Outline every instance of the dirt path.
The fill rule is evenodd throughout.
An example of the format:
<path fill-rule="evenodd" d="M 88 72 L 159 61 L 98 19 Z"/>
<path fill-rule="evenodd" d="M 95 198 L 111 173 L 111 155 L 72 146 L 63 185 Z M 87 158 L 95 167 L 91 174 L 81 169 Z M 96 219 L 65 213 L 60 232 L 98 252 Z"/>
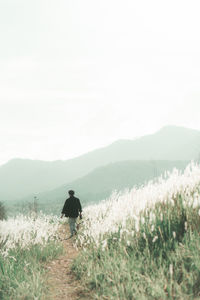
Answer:
<path fill-rule="evenodd" d="M 74 241 L 74 237 L 70 239 L 65 240 L 67 234 L 70 235 L 68 231 L 66 235 L 66 224 L 61 227 L 60 235 L 64 248 L 64 254 L 57 259 L 50 262 L 47 266 L 48 271 L 47 278 L 47 283 L 49 288 L 49 292 L 46 299 L 51 300 L 58 300 L 64 299 L 71 300 L 84 299 L 81 295 L 81 287 L 78 281 L 74 277 L 71 272 L 70 268 L 74 258 L 78 255 L 78 251 L 73 246 Z"/>

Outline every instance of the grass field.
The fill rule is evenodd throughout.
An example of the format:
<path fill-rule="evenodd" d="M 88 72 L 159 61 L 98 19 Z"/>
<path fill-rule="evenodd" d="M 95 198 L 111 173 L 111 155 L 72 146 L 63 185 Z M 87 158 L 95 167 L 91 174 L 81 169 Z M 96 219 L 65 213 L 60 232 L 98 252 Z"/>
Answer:
<path fill-rule="evenodd" d="M 4 300 L 33 299 L 41 299 L 44 297 L 46 290 L 44 264 L 61 254 L 63 250 L 62 246 L 58 241 L 57 231 L 58 229 L 58 223 L 57 218 L 41 215 L 39 216 L 31 216 L 27 217 L 23 216 L 19 216 L 13 219 L 9 219 L 4 221 L 0 221 L 0 295 L 0 299 Z"/>
<path fill-rule="evenodd" d="M 75 240 L 75 245 L 80 251 L 72 266 L 72 270 L 82 286 L 89 299 L 107 299 L 111 300 L 122 299 L 200 299 L 200 166 L 191 163 L 182 174 L 176 170 L 171 174 L 167 173 L 162 177 L 137 189 L 127 190 L 118 194 L 114 193 L 110 198 L 97 205 L 90 206 L 84 209 L 84 217 L 80 225 L 80 229 Z M 0 299 L 7 300 L 44 299 L 47 290 L 44 265 L 62 253 L 63 249 L 58 237 L 58 231 L 60 222 L 57 217 L 41 215 L 24 216 L 20 215 L 0 222 Z"/>
<path fill-rule="evenodd" d="M 83 249 L 74 264 L 73 269 L 77 276 L 81 280 L 85 290 L 92 292 L 91 299 L 199 299 L 200 294 L 200 170 L 198 166 L 190 165 L 182 175 L 175 170 L 171 175 L 166 174 L 165 178 L 160 178 L 157 182 L 152 182 L 138 190 L 134 189 L 120 195 L 113 195 L 110 200 L 99 205 L 88 208 L 85 213 L 85 223 L 78 237 L 77 245 Z"/>

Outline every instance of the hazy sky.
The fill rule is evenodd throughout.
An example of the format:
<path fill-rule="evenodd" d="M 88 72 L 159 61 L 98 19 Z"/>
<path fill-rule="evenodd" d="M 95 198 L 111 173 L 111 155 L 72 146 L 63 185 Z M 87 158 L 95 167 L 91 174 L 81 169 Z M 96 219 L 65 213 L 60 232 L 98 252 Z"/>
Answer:
<path fill-rule="evenodd" d="M 109 0 L 0 0 L 0 164 L 12 158 L 16 157 L 51 160 L 71 158 L 98 147 L 104 146 L 120 138 L 132 138 L 154 132 L 163 126 L 171 124 L 200 129 L 200 1 L 177 0 L 159 1 Z"/>

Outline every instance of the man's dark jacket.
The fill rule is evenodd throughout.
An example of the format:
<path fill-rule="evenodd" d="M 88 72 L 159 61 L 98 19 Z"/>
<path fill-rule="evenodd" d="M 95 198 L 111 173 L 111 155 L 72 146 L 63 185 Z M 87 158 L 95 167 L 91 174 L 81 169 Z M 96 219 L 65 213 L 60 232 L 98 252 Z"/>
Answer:
<path fill-rule="evenodd" d="M 70 196 L 70 198 L 68 198 L 65 202 L 62 212 L 63 215 L 64 213 L 66 217 L 75 218 L 77 218 L 79 214 L 80 211 L 80 213 L 82 212 L 82 208 L 80 202 L 81 201 L 77 198 L 73 196 Z"/>

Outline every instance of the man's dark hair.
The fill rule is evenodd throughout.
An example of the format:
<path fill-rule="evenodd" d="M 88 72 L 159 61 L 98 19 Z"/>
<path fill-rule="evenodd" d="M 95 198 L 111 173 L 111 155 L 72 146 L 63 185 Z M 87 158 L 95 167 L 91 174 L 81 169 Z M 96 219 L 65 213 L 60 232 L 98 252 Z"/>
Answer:
<path fill-rule="evenodd" d="M 69 190 L 68 192 L 70 196 L 72 196 L 76 193 L 72 190 Z"/>

